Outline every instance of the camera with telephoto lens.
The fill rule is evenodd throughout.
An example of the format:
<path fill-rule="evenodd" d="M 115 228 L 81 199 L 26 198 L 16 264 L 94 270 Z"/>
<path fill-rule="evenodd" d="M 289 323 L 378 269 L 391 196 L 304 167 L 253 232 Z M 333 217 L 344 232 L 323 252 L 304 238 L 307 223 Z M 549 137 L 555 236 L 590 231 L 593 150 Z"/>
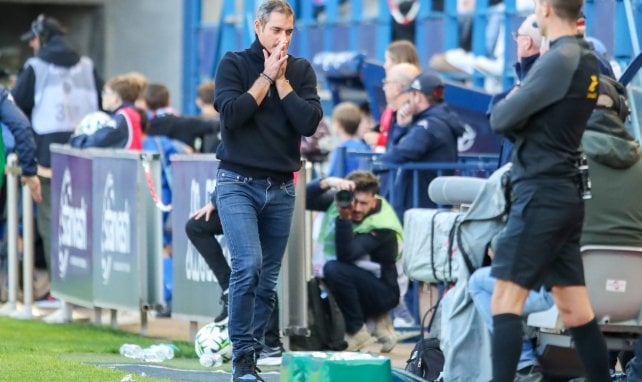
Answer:
<path fill-rule="evenodd" d="M 577 162 L 578 174 L 578 181 L 580 190 L 580 194 L 583 200 L 587 200 L 592 198 L 591 191 L 591 182 L 589 172 L 589 168 L 587 158 L 583 152 Z"/>
<path fill-rule="evenodd" d="M 347 190 L 339 190 L 335 195 L 335 201 L 338 209 L 348 208 L 351 207 L 353 199 L 353 194 L 351 191 Z"/>

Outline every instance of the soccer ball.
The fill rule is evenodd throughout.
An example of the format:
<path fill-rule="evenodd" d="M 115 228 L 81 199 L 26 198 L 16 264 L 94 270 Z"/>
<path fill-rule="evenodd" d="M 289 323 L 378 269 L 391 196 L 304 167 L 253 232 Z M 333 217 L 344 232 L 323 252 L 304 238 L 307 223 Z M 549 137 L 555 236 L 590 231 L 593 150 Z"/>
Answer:
<path fill-rule="evenodd" d="M 107 114 L 101 111 L 97 111 L 86 115 L 80 122 L 74 131 L 74 135 L 79 135 L 83 134 L 87 135 L 91 135 L 99 129 L 103 127 L 112 121 L 111 117 Z"/>
<path fill-rule="evenodd" d="M 224 361 L 229 361 L 232 357 L 232 349 L 227 326 L 223 325 L 217 325 L 212 322 L 201 328 L 196 334 L 194 343 L 195 351 L 198 357 L 210 353 L 220 355 Z"/>

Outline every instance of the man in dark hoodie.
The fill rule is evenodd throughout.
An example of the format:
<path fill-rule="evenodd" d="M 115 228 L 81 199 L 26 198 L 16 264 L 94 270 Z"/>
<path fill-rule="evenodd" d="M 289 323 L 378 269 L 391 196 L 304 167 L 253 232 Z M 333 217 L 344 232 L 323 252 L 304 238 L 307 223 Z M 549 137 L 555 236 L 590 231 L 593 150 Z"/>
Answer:
<path fill-rule="evenodd" d="M 50 180 L 51 175 L 50 162 L 50 151 L 49 147 L 51 143 L 66 143 L 77 125 L 85 115 L 98 110 L 100 103 L 100 92 L 102 84 L 96 74 L 91 60 L 76 53 L 63 38 L 64 30 L 54 18 L 41 15 L 31 24 L 31 30 L 22 36 L 22 40 L 28 40 L 36 52 L 35 56 L 28 59 L 18 77 L 16 85 L 12 92 L 15 102 L 30 119 L 34 131 L 37 151 L 38 173 L 41 182 L 42 202 L 38 209 L 37 220 L 39 234 L 42 238 L 48 268 L 50 264 L 51 223 Z M 37 38 L 37 44 L 30 42 Z"/>
<path fill-rule="evenodd" d="M 266 0 L 259 6 L 254 24 L 256 39 L 249 49 L 238 52 L 229 52 L 221 59 L 216 73 L 215 106 L 220 113 L 222 140 L 216 152 L 220 161 L 214 195 L 222 225 L 231 250 L 231 272 L 229 290 L 229 331 L 233 349 L 233 381 L 253 381 L 262 380 L 256 371 L 255 355 L 261 350 L 267 322 L 273 309 L 275 298 L 274 291 L 289 234 L 294 206 L 294 194 L 293 173 L 301 167 L 300 146 L 302 136 L 312 136 L 322 117 L 315 73 L 308 61 L 287 54 L 294 29 L 294 14 L 289 4 L 282 0 Z"/>
<path fill-rule="evenodd" d="M 434 74 L 422 73 L 403 89 L 397 112 L 397 122 L 400 127 L 391 138 L 392 144 L 384 155 L 380 158 L 383 163 L 401 164 L 411 162 L 456 162 L 458 158 L 457 139 L 464 134 L 464 127 L 457 115 L 443 102 L 444 87 L 440 78 Z M 406 209 L 416 207 L 435 207 L 435 203 L 430 200 L 427 193 L 429 183 L 436 175 L 436 171 L 422 170 L 419 174 L 419 205 L 414 205 L 413 196 L 413 176 L 407 171 L 398 171 L 394 183 L 394 193 L 385 195 L 391 195 L 391 204 L 401 219 Z"/>

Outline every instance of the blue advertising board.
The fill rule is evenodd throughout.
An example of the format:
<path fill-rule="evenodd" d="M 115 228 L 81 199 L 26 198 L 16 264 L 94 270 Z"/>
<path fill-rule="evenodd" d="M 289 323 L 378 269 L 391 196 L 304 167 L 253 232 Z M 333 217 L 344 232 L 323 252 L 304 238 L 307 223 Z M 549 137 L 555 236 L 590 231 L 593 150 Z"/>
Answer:
<path fill-rule="evenodd" d="M 92 256 L 93 244 L 92 235 L 93 231 L 92 206 L 93 201 L 92 184 L 92 159 L 86 151 L 71 148 L 59 145 L 52 145 L 51 152 L 51 161 L 53 170 L 51 181 L 51 270 L 52 294 L 63 300 L 86 306 L 91 306 L 93 298 L 93 260 Z"/>
<path fill-rule="evenodd" d="M 185 225 L 192 213 L 209 202 L 216 185 L 216 173 L 218 162 L 214 155 L 173 155 L 172 159 L 172 189 L 174 194 L 172 216 L 173 246 L 173 280 L 172 303 L 172 317 L 195 321 L 209 321 L 219 313 L 222 307 L 219 303 L 221 289 L 215 277 L 202 257 L 196 249 L 189 241 L 185 233 Z M 226 247 L 222 241 L 224 252 Z"/>

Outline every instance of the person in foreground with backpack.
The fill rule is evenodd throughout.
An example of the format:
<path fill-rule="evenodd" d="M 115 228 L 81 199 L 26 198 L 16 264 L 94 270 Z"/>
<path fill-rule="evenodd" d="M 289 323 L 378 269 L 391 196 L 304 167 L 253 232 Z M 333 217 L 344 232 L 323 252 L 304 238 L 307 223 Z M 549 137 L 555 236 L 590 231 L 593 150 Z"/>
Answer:
<path fill-rule="evenodd" d="M 397 340 L 389 311 L 399 303 L 399 287 L 397 281 L 396 261 L 400 253 L 402 226 L 391 206 L 379 194 L 379 182 L 375 175 L 366 171 L 354 171 L 345 178 L 330 177 L 311 182 L 307 185 L 306 196 L 307 209 L 326 211 L 320 228 L 319 241 L 324 255 L 327 260 L 323 268 L 323 275 L 325 283 L 333 295 L 345 319 L 347 351 L 358 351 L 375 341 L 365 325 L 366 320 L 371 318 L 375 320 L 374 337 L 383 344 L 381 352 L 390 352 L 396 344 Z"/>

